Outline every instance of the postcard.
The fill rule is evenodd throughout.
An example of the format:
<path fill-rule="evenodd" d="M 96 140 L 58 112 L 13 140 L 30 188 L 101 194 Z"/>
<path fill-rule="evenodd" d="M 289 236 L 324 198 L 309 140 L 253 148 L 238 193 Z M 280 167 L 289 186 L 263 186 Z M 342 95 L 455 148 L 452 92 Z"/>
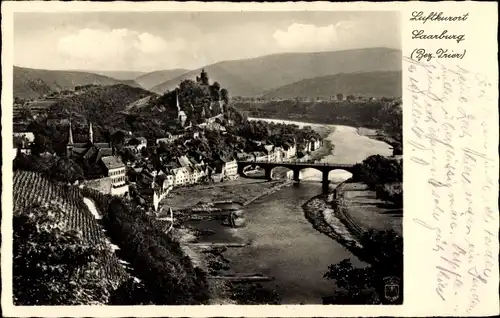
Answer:
<path fill-rule="evenodd" d="M 497 5 L 493 2 L 345 2 L 230 3 L 218 2 L 79 2 L 6 1 L 2 3 L 2 310 L 6 317 L 258 317 L 473 316 L 499 314 L 498 116 Z"/>

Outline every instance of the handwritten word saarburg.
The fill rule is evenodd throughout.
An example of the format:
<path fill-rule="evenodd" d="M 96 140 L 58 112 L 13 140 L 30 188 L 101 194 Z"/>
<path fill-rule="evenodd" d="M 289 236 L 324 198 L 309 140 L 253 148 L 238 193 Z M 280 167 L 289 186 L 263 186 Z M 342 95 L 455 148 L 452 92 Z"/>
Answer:
<path fill-rule="evenodd" d="M 422 59 L 430 62 L 433 58 L 444 59 L 463 59 L 466 53 L 466 48 L 460 53 L 456 52 L 452 50 L 440 48 L 433 52 L 429 52 L 422 48 L 418 48 L 413 50 L 410 56 L 411 58 L 420 62 Z"/>
<path fill-rule="evenodd" d="M 423 11 L 416 11 L 412 12 L 412 18 L 410 18 L 410 21 L 420 21 L 424 24 L 428 21 L 433 21 L 444 22 L 465 21 L 467 20 L 469 13 L 466 13 L 460 16 L 443 16 L 443 12 L 432 12 L 425 16 Z"/>
<path fill-rule="evenodd" d="M 465 35 L 463 34 L 459 35 L 453 34 L 448 34 L 448 30 L 445 30 L 440 33 L 442 34 L 426 34 L 424 30 L 413 30 L 412 33 L 412 39 L 430 40 L 434 39 L 441 40 L 454 40 L 458 43 L 459 43 L 465 40 Z"/>

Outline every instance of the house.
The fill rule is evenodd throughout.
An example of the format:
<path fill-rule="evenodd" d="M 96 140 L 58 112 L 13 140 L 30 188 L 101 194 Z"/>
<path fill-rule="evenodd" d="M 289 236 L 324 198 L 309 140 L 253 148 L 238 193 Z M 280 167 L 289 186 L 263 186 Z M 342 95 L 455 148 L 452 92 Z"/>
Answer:
<path fill-rule="evenodd" d="M 171 174 L 172 172 L 174 185 L 175 186 L 177 187 L 186 185 L 190 183 L 190 174 L 187 167 L 176 166 L 175 168 L 171 169 Z"/>
<path fill-rule="evenodd" d="M 157 174 L 157 170 L 156 172 L 154 169 L 147 168 L 142 169 L 137 180 L 146 185 L 151 185 L 154 181 Z"/>
<path fill-rule="evenodd" d="M 282 147 L 275 147 L 273 151 L 274 151 L 274 157 L 276 162 L 279 162 L 284 160 L 286 156 L 286 153 Z"/>
<path fill-rule="evenodd" d="M 127 183 L 126 168 L 122 161 L 118 157 L 114 156 L 107 156 L 100 159 L 107 173 L 107 177 L 111 179 L 111 195 L 127 195 L 129 191 L 129 187 Z"/>
<path fill-rule="evenodd" d="M 124 141 L 126 141 L 126 145 L 125 148 L 128 148 L 133 150 L 136 152 L 140 152 L 142 149 L 147 147 L 147 139 L 144 137 L 139 137 L 135 138 L 128 138 Z"/>
<path fill-rule="evenodd" d="M 188 157 L 184 155 L 185 156 L 178 157 L 177 160 L 180 166 L 183 167 L 188 167 L 192 166 L 192 163 Z"/>
<path fill-rule="evenodd" d="M 285 159 L 289 159 L 295 157 L 297 152 L 297 148 L 296 143 L 285 142 L 283 146 L 283 148 L 285 152 Z"/>
<path fill-rule="evenodd" d="M 252 161 L 254 158 L 254 156 L 250 154 L 248 154 L 244 152 L 241 152 L 236 154 L 236 159 L 239 161 Z"/>
<path fill-rule="evenodd" d="M 323 145 L 323 141 L 319 139 L 316 139 L 314 142 L 314 150 L 316 150 L 322 147 Z"/>
<path fill-rule="evenodd" d="M 27 146 L 32 143 L 34 142 L 35 138 L 34 133 L 30 132 L 14 132 L 13 135 L 14 139 L 21 140 L 25 142 L 26 142 Z"/>
<path fill-rule="evenodd" d="M 13 154 L 14 158 L 16 158 L 18 153 L 29 155 L 31 154 L 31 150 L 32 142 L 33 144 L 35 138 L 33 133 L 29 132 L 23 132 L 19 133 L 13 133 Z"/>
<path fill-rule="evenodd" d="M 169 133 L 168 133 L 167 137 L 156 139 L 156 144 L 158 145 L 162 142 L 169 144 L 180 138 L 183 135 L 173 135 Z"/>
<path fill-rule="evenodd" d="M 224 176 L 230 180 L 232 180 L 238 178 L 238 167 L 237 162 L 235 159 L 231 159 L 223 157 L 221 159 L 224 164 Z"/>
<path fill-rule="evenodd" d="M 255 152 L 252 153 L 252 154 L 254 158 L 254 161 L 268 161 L 268 155 L 266 153 L 257 151 Z"/>
<path fill-rule="evenodd" d="M 199 182 L 202 177 L 204 176 L 204 172 L 198 168 L 196 167 L 190 167 L 189 170 L 190 170 L 190 174 L 191 184 L 195 184 Z"/>

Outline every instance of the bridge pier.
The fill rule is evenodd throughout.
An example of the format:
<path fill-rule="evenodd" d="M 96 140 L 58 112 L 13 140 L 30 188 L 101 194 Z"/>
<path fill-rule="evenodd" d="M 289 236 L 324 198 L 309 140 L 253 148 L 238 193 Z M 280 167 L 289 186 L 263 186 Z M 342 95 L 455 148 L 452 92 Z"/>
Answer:
<path fill-rule="evenodd" d="M 267 168 L 269 169 L 265 169 L 265 179 L 271 181 L 272 179 L 272 168 Z"/>
<path fill-rule="evenodd" d="M 329 180 L 329 171 L 322 171 L 322 183 L 328 185 L 330 181 Z"/>
<path fill-rule="evenodd" d="M 329 189 L 329 182 L 330 184 L 329 177 L 329 170 L 325 171 L 322 171 L 322 187 L 324 192 L 327 192 Z"/>
<path fill-rule="evenodd" d="M 293 180 L 296 182 L 300 182 L 300 170 L 293 170 Z"/>

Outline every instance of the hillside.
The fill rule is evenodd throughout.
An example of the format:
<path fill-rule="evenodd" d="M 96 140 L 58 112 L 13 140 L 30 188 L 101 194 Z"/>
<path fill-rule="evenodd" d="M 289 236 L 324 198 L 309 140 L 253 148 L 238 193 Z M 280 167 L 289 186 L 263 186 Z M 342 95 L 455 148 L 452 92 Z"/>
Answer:
<path fill-rule="evenodd" d="M 189 70 L 185 69 L 173 69 L 171 70 L 161 70 L 143 74 L 136 77 L 135 80 L 139 85 L 147 89 L 150 89 L 155 86 L 165 82 L 189 72 Z"/>
<path fill-rule="evenodd" d="M 83 239 L 96 245 L 105 246 L 107 243 L 101 227 L 95 219 L 84 202 L 82 194 L 78 188 L 54 183 L 45 178 L 40 174 L 34 172 L 18 170 L 14 171 L 13 182 L 13 211 L 14 215 L 21 214 L 30 206 L 37 205 L 49 204 L 62 207 L 68 227 L 73 230 L 81 231 Z M 100 260 L 104 265 L 108 275 L 119 276 L 125 275 L 114 254 L 107 254 Z"/>
<path fill-rule="evenodd" d="M 224 84 L 233 96 L 256 96 L 271 90 L 306 79 L 342 73 L 370 72 L 381 71 L 401 71 L 401 63 L 402 53 L 398 50 L 386 48 L 369 48 L 365 49 L 311 53 L 290 53 L 276 54 L 250 59 L 218 62 L 203 68 L 209 73 L 212 79 Z M 196 69 L 151 88 L 153 92 L 161 93 L 172 89 L 180 82 L 185 79 L 193 79 L 200 73 L 201 69 Z"/>
<path fill-rule="evenodd" d="M 62 71 L 35 69 L 14 66 L 14 85 L 13 89 L 15 97 L 26 99 L 35 99 L 52 92 L 57 92 L 65 90 L 73 90 L 77 86 L 87 85 L 91 84 L 98 85 L 109 85 L 122 84 L 139 86 L 133 82 L 128 81 L 125 83 L 116 79 L 88 72 L 72 71 Z"/>
<path fill-rule="evenodd" d="M 266 92 L 263 96 L 265 98 L 276 98 L 291 99 L 296 97 L 327 98 L 338 93 L 345 95 L 351 94 L 355 96 L 370 97 L 402 97 L 402 75 L 401 71 L 381 71 L 379 72 L 369 72 L 331 75 L 302 80 L 292 84 L 286 85 L 274 90 Z"/>
<path fill-rule="evenodd" d="M 105 126 L 115 121 L 119 117 L 124 117 L 119 114 L 125 110 L 126 105 L 154 94 L 141 88 L 132 87 L 122 84 L 109 86 L 97 86 L 91 87 L 70 96 L 64 97 L 51 106 L 50 112 L 50 116 L 56 118 L 68 118 L 70 113 L 77 117 L 82 117 L 95 123 L 98 125 Z"/>

